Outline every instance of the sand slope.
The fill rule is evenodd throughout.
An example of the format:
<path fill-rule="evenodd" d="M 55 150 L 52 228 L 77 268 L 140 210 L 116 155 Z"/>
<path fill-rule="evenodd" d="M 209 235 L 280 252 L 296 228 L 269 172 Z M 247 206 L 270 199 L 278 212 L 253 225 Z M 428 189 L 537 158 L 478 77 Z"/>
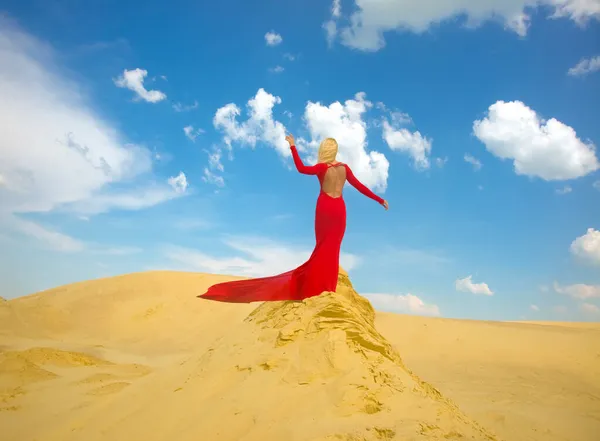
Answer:
<path fill-rule="evenodd" d="M 211 284 L 228 277 L 174 272 L 149 272 L 70 285 L 23 298 L 0 303 L 0 427 L 6 441 L 51 440 L 124 440 L 290 441 L 453 440 L 592 440 L 600 430 L 600 326 L 578 327 L 433 319 L 381 313 L 376 315 L 368 301 L 355 293 L 346 274 L 340 274 L 338 290 L 303 302 L 233 305 L 201 300 L 193 297 Z"/>

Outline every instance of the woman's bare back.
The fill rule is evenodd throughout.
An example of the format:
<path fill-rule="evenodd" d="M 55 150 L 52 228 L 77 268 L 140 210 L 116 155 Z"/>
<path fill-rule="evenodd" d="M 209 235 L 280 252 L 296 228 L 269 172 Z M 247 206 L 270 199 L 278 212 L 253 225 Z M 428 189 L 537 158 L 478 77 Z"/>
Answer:
<path fill-rule="evenodd" d="M 328 195 L 332 197 L 337 198 L 342 196 L 342 191 L 346 181 L 346 169 L 343 163 L 334 163 L 328 164 L 328 168 L 324 175 L 322 185 L 322 191 Z"/>

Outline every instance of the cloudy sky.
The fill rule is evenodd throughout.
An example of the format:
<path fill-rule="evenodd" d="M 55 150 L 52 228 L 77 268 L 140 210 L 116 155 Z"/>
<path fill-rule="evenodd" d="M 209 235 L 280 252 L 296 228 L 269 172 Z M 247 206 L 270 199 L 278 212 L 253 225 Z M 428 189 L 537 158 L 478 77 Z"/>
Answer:
<path fill-rule="evenodd" d="M 304 159 L 311 163 L 321 138 L 333 135 L 340 144 L 340 160 L 347 162 L 359 179 L 390 202 L 389 212 L 349 187 L 345 192 L 349 221 L 341 259 L 357 289 L 382 310 L 449 317 L 509 320 L 600 320 L 600 126 L 600 0 L 347 0 L 294 2 L 286 0 L 205 2 L 193 0 L 171 2 L 7 0 L 0 11 L 0 296 L 12 298 L 71 282 L 137 271 L 167 269 L 256 276 L 280 273 L 303 263 L 314 246 L 314 207 L 319 185 L 315 179 L 295 172 L 284 136 L 287 130 L 295 134 Z"/>

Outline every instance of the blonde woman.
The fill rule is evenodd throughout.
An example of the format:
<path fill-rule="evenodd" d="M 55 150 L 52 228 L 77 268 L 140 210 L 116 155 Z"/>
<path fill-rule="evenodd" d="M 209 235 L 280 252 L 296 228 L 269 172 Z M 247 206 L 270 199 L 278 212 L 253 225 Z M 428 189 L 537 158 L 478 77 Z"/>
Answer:
<path fill-rule="evenodd" d="M 378 202 L 387 210 L 389 204 L 358 181 L 347 164 L 336 161 L 338 145 L 335 139 L 327 138 L 320 145 L 317 164 L 310 166 L 304 165 L 298 154 L 293 136 L 289 135 L 285 137 L 289 144 L 295 165 L 300 174 L 317 175 L 321 188 L 316 207 L 315 225 L 316 245 L 308 261 L 296 269 L 275 276 L 222 283 L 211 286 L 207 292 L 197 297 L 226 302 L 245 303 L 257 301 L 300 300 L 318 295 L 326 291 L 335 291 L 338 277 L 340 249 L 346 226 L 346 209 L 342 191 L 346 181 L 366 196 Z"/>

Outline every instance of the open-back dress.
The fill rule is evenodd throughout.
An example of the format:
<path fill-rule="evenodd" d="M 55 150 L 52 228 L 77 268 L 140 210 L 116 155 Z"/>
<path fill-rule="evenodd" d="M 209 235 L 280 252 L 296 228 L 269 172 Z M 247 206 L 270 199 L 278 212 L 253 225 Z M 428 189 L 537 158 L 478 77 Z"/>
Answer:
<path fill-rule="evenodd" d="M 246 303 L 260 301 L 300 300 L 319 295 L 323 292 L 336 290 L 338 275 L 340 250 L 346 227 L 346 207 L 342 194 L 342 190 L 346 180 L 364 195 L 383 205 L 384 200 L 376 195 L 358 180 L 347 165 L 343 163 L 318 163 L 312 166 L 304 166 L 295 146 L 290 146 L 296 168 L 302 174 L 317 175 L 321 189 L 316 205 L 315 226 L 316 245 L 309 259 L 299 267 L 279 275 L 220 283 L 212 286 L 200 298 L 233 303 Z"/>

